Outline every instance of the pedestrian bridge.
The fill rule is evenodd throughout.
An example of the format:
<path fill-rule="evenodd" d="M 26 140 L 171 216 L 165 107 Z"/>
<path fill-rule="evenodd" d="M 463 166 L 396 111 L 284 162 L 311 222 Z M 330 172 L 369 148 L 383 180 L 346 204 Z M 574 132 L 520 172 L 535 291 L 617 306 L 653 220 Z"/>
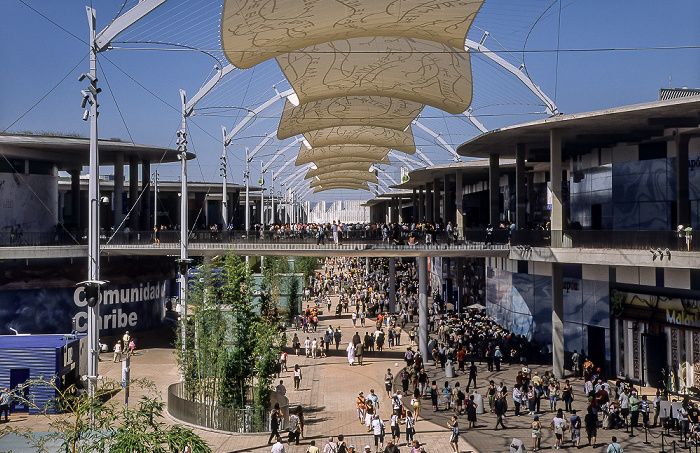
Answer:
<path fill-rule="evenodd" d="M 508 256 L 511 247 L 503 244 L 487 245 L 480 243 L 467 244 L 463 243 L 421 245 L 392 245 L 356 242 L 339 245 L 316 245 L 315 242 L 306 243 L 282 241 L 238 241 L 229 242 L 197 242 L 189 244 L 188 251 L 189 256 L 213 256 L 231 253 L 239 255 L 270 256 L 314 256 L 318 257 L 335 256 L 358 257 L 502 257 Z M 78 258 L 87 256 L 87 245 L 27 245 L 4 247 L 0 248 L 0 253 L 3 259 Z M 176 242 L 161 243 L 107 243 L 100 246 L 102 256 L 180 256 L 180 244 Z"/>

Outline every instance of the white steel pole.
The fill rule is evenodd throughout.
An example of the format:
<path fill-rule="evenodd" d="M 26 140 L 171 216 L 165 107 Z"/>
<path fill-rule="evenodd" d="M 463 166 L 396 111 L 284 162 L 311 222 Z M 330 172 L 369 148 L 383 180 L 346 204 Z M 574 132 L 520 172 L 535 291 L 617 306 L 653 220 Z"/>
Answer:
<path fill-rule="evenodd" d="M 187 116 L 186 109 L 186 94 L 184 90 L 180 90 L 182 106 L 182 114 L 181 129 L 178 133 L 179 137 L 178 150 L 180 151 L 181 171 L 181 188 L 180 211 L 180 267 L 179 298 L 180 308 L 182 352 L 184 357 L 186 350 L 187 297 L 188 259 L 188 239 L 189 235 L 188 218 L 188 198 L 187 175 L 187 159 L 186 120 Z M 181 381 L 184 381 L 184 367 L 181 374 Z"/>
<path fill-rule="evenodd" d="M 158 192 L 158 171 L 155 171 L 154 174 L 154 224 L 153 222 L 154 228 L 158 228 L 157 216 L 158 216 L 157 206 Z"/>
<path fill-rule="evenodd" d="M 246 168 L 244 176 L 246 185 L 245 202 L 245 224 L 246 240 L 248 237 L 250 226 L 250 210 L 249 187 L 249 162 L 250 164 L 249 155 L 249 151 L 248 147 L 245 148 L 246 156 Z"/>
<path fill-rule="evenodd" d="M 90 36 L 90 71 L 88 77 L 91 83 L 89 89 L 91 98 L 90 117 L 90 143 L 89 188 L 88 265 L 89 281 L 94 282 L 99 281 L 100 273 L 99 258 L 99 231 L 100 223 L 99 208 L 100 204 L 99 185 L 98 125 L 97 120 L 98 115 L 96 65 L 97 67 L 95 42 L 96 36 L 96 10 L 86 6 Z M 88 362 L 88 390 L 90 396 L 94 396 L 98 371 L 99 347 L 99 326 L 98 322 L 99 310 L 99 292 L 94 306 L 88 306 L 88 351 L 89 355 Z"/>
<path fill-rule="evenodd" d="M 275 216 L 276 218 L 275 211 L 275 200 L 274 181 L 275 179 L 273 170 L 271 170 L 271 193 L 270 191 L 271 199 L 271 208 L 270 223 L 271 225 L 275 225 Z"/>
<path fill-rule="evenodd" d="M 221 165 L 222 187 L 222 217 L 223 221 L 222 226 L 222 232 L 226 230 L 228 226 L 228 214 L 227 191 L 227 166 L 226 143 L 226 131 L 225 127 L 222 127 L 223 137 L 222 148 Z"/>

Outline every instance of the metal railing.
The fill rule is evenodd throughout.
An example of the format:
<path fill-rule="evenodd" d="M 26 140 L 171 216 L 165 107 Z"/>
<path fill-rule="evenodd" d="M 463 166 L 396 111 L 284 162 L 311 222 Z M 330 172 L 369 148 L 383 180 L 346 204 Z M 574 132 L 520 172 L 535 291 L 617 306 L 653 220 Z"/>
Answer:
<path fill-rule="evenodd" d="M 656 231 L 594 230 L 520 230 L 494 229 L 489 242 L 496 245 L 540 247 L 568 247 L 581 248 L 657 250 L 682 251 L 700 251 L 700 236 L 693 232 Z M 444 248 L 448 246 L 459 248 L 478 246 L 487 242 L 486 229 L 463 229 L 460 234 L 448 234 L 444 231 L 432 232 L 401 230 L 397 238 L 382 238 L 381 230 L 353 230 L 341 233 L 340 240 L 341 246 L 366 246 L 374 248 L 417 245 Z M 322 242 L 313 232 L 286 232 L 281 234 L 250 232 L 247 236 L 244 231 L 236 230 L 217 232 L 206 230 L 195 230 L 190 233 L 189 241 L 193 244 L 248 244 L 278 246 L 282 244 L 314 246 L 318 244 L 334 245 L 333 234 L 325 231 Z M 86 239 L 63 233 L 5 233 L 0 233 L 0 247 L 86 245 Z M 161 230 L 157 234 L 152 231 L 119 232 L 113 235 L 101 234 L 101 245 L 125 246 L 179 243 L 180 230 Z"/>
<path fill-rule="evenodd" d="M 167 412 L 175 419 L 190 424 L 221 431 L 241 433 L 250 433 L 267 432 L 271 431 L 270 422 L 270 409 L 250 406 L 240 409 L 226 408 L 185 399 L 183 388 L 183 383 L 179 382 L 169 385 L 168 390 Z M 280 430 L 288 428 L 289 414 L 289 403 L 286 397 L 275 392 L 271 392 L 271 404 L 279 403 L 283 417 L 280 421 Z"/>

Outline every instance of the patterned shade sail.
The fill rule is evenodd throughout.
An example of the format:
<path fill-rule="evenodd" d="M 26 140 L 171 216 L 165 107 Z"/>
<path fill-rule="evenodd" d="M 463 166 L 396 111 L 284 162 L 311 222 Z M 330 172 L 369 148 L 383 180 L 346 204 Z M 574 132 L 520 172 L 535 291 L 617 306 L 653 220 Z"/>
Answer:
<path fill-rule="evenodd" d="M 388 97 L 374 96 L 353 96 L 351 97 L 329 98 L 295 106 L 287 100 L 282 113 L 277 135 L 280 140 L 316 130 L 345 126 L 364 126 L 369 125 L 402 131 L 406 129 L 423 108 L 423 104 Z"/>
<path fill-rule="evenodd" d="M 341 96 L 386 96 L 432 106 L 453 114 L 461 113 L 470 106 L 472 91 L 470 58 L 467 52 L 429 41 L 399 37 L 375 36 L 322 43 L 291 53 L 278 56 L 277 60 L 284 74 L 296 93 L 301 104 Z"/>
<path fill-rule="evenodd" d="M 323 175 L 340 171 L 361 171 L 368 172 L 373 163 L 369 162 L 362 162 L 348 161 L 348 162 L 331 165 L 326 164 L 318 165 L 316 169 L 310 169 L 306 174 L 305 179 L 308 179 L 312 177 Z"/>
<path fill-rule="evenodd" d="M 279 55 L 322 43 L 352 38 L 378 36 L 394 36 L 429 40 L 460 49 L 474 19 L 484 0 L 271 0 L 224 0 L 221 22 L 221 44 L 228 60 L 237 67 L 246 69 Z"/>
<path fill-rule="evenodd" d="M 341 189 L 360 190 L 364 190 L 369 191 L 370 189 L 367 183 L 363 183 L 358 185 L 345 185 L 341 184 L 329 185 L 319 186 L 314 189 L 313 193 L 318 193 L 326 190 Z"/>
<path fill-rule="evenodd" d="M 470 53 L 464 50 L 464 42 L 471 25 L 484 0 L 224 0 L 221 24 L 221 43 L 227 58 L 236 67 L 246 69 L 274 57 L 296 95 L 286 98 L 276 137 L 283 140 L 303 134 L 306 143 L 301 145 L 295 164 L 299 166 L 313 162 L 316 167 L 305 175 L 319 191 L 342 187 L 367 188 L 367 182 L 378 183 L 376 174 L 368 171 L 372 164 L 388 163 L 387 154 L 391 149 L 412 155 L 416 149 L 411 123 L 427 105 L 455 115 L 467 110 L 472 100 L 472 79 Z"/>
<path fill-rule="evenodd" d="M 359 144 L 370 145 L 394 149 L 409 154 L 415 154 L 415 144 L 411 127 L 403 131 L 372 126 L 342 126 L 331 128 L 318 130 L 305 133 L 304 136 L 309 144 L 314 148 L 342 144 Z"/>
<path fill-rule="evenodd" d="M 320 162 L 328 158 L 337 159 L 343 158 L 347 161 L 351 160 L 357 157 L 368 158 L 373 158 L 378 162 L 385 157 L 390 150 L 389 148 L 376 147 L 368 145 L 336 145 L 325 147 L 308 149 L 302 144 L 295 164 L 298 166 L 313 162 L 318 166 Z"/>

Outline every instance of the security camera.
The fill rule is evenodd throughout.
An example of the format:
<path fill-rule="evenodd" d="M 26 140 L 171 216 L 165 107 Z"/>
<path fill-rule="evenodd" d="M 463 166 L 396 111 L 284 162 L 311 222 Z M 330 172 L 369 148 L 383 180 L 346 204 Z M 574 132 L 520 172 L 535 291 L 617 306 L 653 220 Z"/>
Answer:
<path fill-rule="evenodd" d="M 87 121 L 89 118 L 90 112 L 89 110 L 85 110 L 83 115 L 82 118 L 83 121 Z"/>
<path fill-rule="evenodd" d="M 110 204 L 109 203 L 109 198 L 105 196 L 104 196 L 100 198 L 100 200 L 101 204 L 106 205 Z"/>

